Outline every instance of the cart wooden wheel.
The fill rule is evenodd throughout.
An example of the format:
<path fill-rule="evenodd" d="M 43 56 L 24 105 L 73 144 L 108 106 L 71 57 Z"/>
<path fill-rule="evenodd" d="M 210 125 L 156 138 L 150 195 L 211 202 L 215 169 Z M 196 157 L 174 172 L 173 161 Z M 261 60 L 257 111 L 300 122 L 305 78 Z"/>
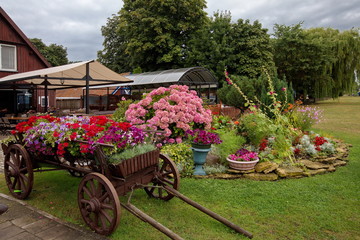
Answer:
<path fill-rule="evenodd" d="M 163 189 L 159 186 L 166 184 L 166 185 L 171 187 L 176 190 L 180 189 L 179 188 L 180 179 L 180 175 L 176 166 L 174 162 L 166 156 L 162 154 L 160 154 L 160 162 L 158 170 L 158 172 L 152 182 L 154 184 L 150 187 L 145 187 L 145 190 L 148 195 L 152 197 L 167 201 L 173 198 L 174 196 Z"/>
<path fill-rule="evenodd" d="M 28 197 L 31 192 L 33 184 L 33 170 L 31 161 L 30 156 L 23 146 L 19 144 L 11 144 L 7 149 L 5 153 L 4 166 L 4 170 L 6 183 L 11 194 L 16 198 L 20 199 L 24 199 Z"/>
<path fill-rule="evenodd" d="M 111 182 L 103 175 L 99 173 L 88 173 L 81 181 L 78 190 L 78 203 L 82 217 L 88 226 L 97 233 L 104 235 L 110 235 L 116 228 L 119 223 L 121 214 L 120 207 L 120 202 L 116 191 Z"/>

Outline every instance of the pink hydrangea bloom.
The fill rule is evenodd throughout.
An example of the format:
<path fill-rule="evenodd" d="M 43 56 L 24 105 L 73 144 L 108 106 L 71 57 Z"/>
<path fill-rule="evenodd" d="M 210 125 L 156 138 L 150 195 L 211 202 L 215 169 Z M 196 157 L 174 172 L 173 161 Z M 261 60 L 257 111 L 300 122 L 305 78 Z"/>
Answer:
<path fill-rule="evenodd" d="M 204 109 L 202 99 L 198 97 L 196 91 L 192 90 L 189 90 L 188 86 L 183 85 L 173 85 L 168 88 L 161 87 L 152 91 L 142 100 L 135 104 L 131 104 L 125 114 L 127 121 L 135 125 L 141 125 L 141 129 L 165 130 L 167 139 L 172 139 L 178 143 L 182 141 L 182 137 L 185 131 L 192 129 L 196 126 L 198 128 L 210 129 L 212 120 L 211 110 Z"/>

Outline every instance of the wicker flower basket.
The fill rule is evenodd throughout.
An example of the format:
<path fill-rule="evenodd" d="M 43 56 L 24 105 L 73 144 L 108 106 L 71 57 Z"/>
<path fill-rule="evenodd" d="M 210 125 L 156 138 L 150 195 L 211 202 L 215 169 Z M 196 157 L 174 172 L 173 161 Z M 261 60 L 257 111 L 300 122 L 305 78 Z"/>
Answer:
<path fill-rule="evenodd" d="M 119 164 L 115 165 L 112 165 L 110 169 L 115 176 L 123 177 L 124 178 L 129 175 L 134 173 L 151 166 L 156 165 L 159 163 L 159 158 L 160 150 L 156 149 L 156 150 L 151 151 L 134 157 L 123 161 Z"/>
<path fill-rule="evenodd" d="M 229 167 L 236 170 L 246 171 L 247 170 L 251 170 L 255 168 L 255 166 L 259 161 L 260 160 L 248 161 L 238 161 L 230 160 L 228 157 L 227 160 L 229 163 Z"/>

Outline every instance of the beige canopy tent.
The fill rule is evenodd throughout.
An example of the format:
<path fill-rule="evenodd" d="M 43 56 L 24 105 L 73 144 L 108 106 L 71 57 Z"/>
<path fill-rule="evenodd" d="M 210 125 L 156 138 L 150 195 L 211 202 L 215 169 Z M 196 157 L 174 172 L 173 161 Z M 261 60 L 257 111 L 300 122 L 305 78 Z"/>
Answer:
<path fill-rule="evenodd" d="M 86 87 L 86 113 L 89 113 L 89 87 L 92 86 L 104 85 L 118 83 L 125 83 L 132 82 L 132 80 L 126 78 L 111 70 L 95 60 L 87 61 L 38 70 L 15 74 L 0 78 L 0 89 L 8 88 L 29 89 L 42 85 L 45 89 L 45 97 L 47 94 L 47 89 L 53 89 L 51 90 L 79 87 Z M 46 96 L 44 101 L 48 100 Z M 47 101 L 44 105 L 47 106 Z"/>

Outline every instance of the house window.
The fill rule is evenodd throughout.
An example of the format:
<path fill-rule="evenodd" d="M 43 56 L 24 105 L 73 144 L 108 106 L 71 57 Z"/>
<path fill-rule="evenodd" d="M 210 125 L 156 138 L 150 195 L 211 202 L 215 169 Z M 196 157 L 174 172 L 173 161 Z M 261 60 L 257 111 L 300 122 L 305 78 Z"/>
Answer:
<path fill-rule="evenodd" d="M 17 71 L 16 51 L 16 47 L 11 45 L 8 45 L 0 44 L 0 70 L 5 71 Z"/>
<path fill-rule="evenodd" d="M 40 107 L 45 107 L 45 96 L 39 96 L 39 104 L 42 106 Z M 49 107 L 49 97 L 47 97 L 47 107 Z"/>

